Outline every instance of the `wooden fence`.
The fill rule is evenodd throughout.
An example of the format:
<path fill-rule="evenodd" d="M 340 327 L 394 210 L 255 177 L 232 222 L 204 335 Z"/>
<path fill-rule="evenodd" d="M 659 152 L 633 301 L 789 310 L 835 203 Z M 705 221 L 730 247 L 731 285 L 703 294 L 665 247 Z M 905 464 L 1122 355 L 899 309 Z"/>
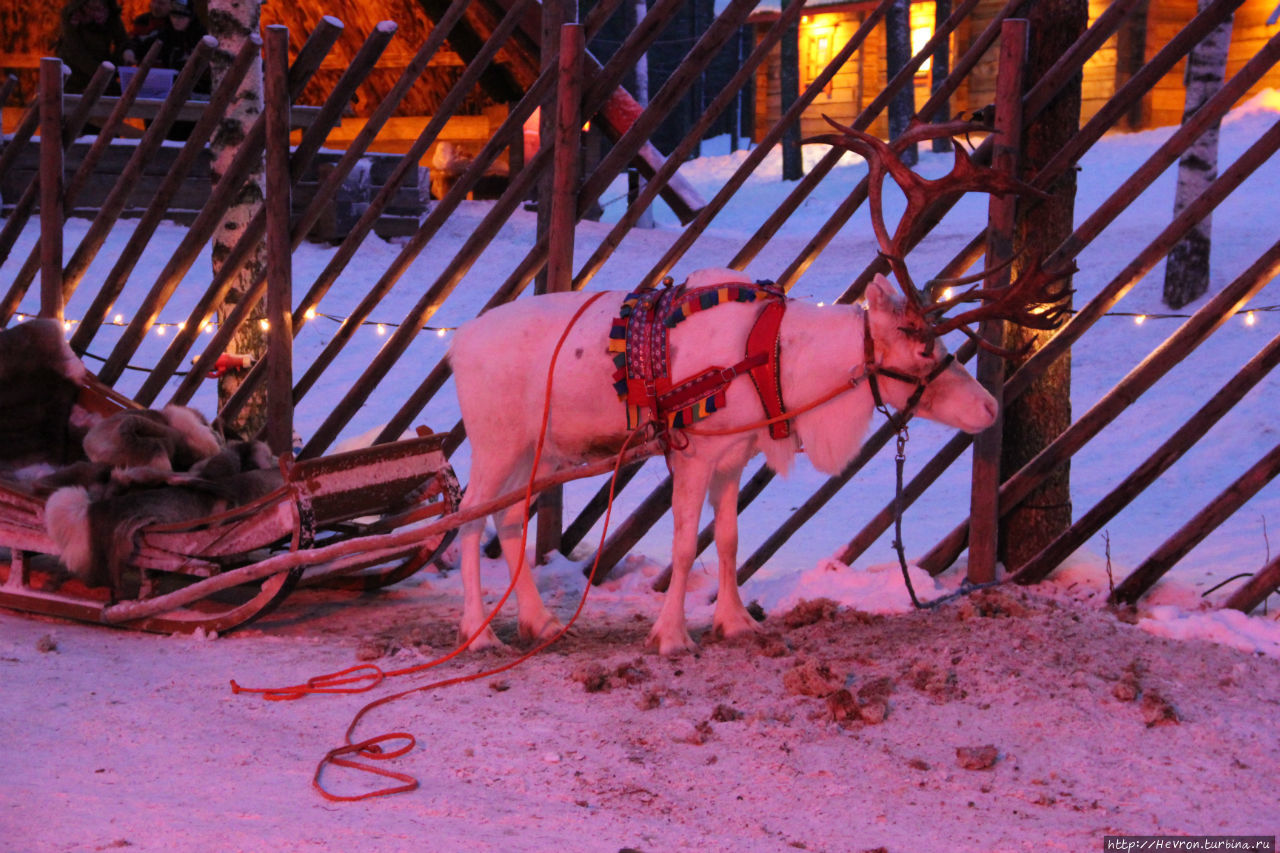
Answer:
<path fill-rule="evenodd" d="M 179 247 L 119 327 L 108 320 L 136 265 L 186 184 L 225 105 L 262 44 L 253 41 L 238 55 L 181 149 L 166 149 L 169 165 L 143 205 L 131 193 L 209 60 L 212 43 L 198 49 L 126 159 L 110 143 L 136 98 L 142 73 L 121 94 L 92 144 L 74 154 L 75 170 L 63 181 L 63 158 L 111 77 L 106 67 L 64 116 L 56 60 L 41 64 L 46 83 L 0 154 L 0 182 L 11 181 L 40 127 L 39 168 L 10 207 L 0 235 L 0 260 L 9 257 L 30 217 L 39 210 L 42 235 L 0 302 L 0 322 L 12 322 L 39 272 L 40 313 L 59 317 L 112 228 L 130 204 L 139 221 L 70 335 L 77 354 L 110 343 L 98 373 L 116 385 L 147 342 L 148 373 L 131 395 L 143 404 L 192 401 L 235 330 L 263 297 L 271 308 L 272 348 L 220 414 L 233 415 L 264 382 L 269 389 L 273 428 L 288 433 L 295 405 L 325 412 L 300 455 L 324 455 L 377 394 L 396 409 L 374 440 L 392 441 L 429 413 L 450 372 L 443 358 L 423 369 L 419 340 L 502 227 L 543 181 L 540 232 L 485 306 L 516 299 L 544 270 L 550 290 L 587 286 L 658 196 L 666 199 L 685 226 L 648 271 L 625 286 L 654 288 L 706 233 L 707 228 L 884 17 L 891 0 L 882 0 L 712 198 L 701 199 L 675 174 L 707 130 L 734 101 L 804 7 L 789 3 L 675 149 L 664 157 L 648 143 L 651 133 L 744 25 L 756 0 L 731 0 L 647 106 L 637 105 L 620 85 L 681 0 L 658 0 L 613 56 L 603 65 L 582 47 L 622 3 L 600 2 L 581 23 L 562 23 L 558 2 L 529 0 L 453 0 L 404 70 L 400 80 L 341 153 L 317 172 L 320 145 L 396 33 L 392 22 L 376 28 L 290 149 L 289 104 L 306 86 L 341 32 L 341 24 L 326 18 L 287 64 L 288 31 L 270 27 L 265 39 L 269 103 L 224 177 L 192 215 Z M 405 187 L 416 185 L 420 161 L 504 46 L 554 44 L 529 71 L 531 82 L 466 170 L 425 214 L 319 351 L 298 360 L 290 345 Z M 479 11 L 486 39 L 412 146 L 387 167 L 324 268 L 298 296 L 292 294 L 291 254 L 325 216 L 409 88 L 446 44 L 452 28 Z M 1214 297 L 1038 456 L 1001 484 L 987 465 L 987 514 L 1004 515 L 1237 311 L 1280 269 L 1278 243 Z M 1280 146 L 1280 127 L 1272 127 L 1133 257 L 1132 261 L 1018 369 L 995 383 L 1006 402 L 1019 396 L 1128 293 L 1191 227 L 1221 203 Z M 1279 338 L 1215 393 L 1131 475 L 1015 575 L 1019 581 L 1038 582 L 1142 492 L 1280 361 Z M 356 380 L 334 389 L 328 373 L 361 325 L 393 303 L 387 297 L 501 156 L 510 150 L 512 167 L 506 190 L 487 207 L 454 255 L 434 260 L 434 273 Z M 1110 228 L 1134 200 L 1280 59 L 1280 38 L 1273 38 L 1060 245 L 1046 263 L 1067 265 Z M 1214 0 L 1136 72 L 1030 180 L 1046 190 L 1134 108 L 1240 0 Z M 160 350 L 148 335 L 209 239 L 247 173 L 266 153 L 269 201 Z M 1115 601 L 1135 601 L 1192 547 L 1280 471 L 1280 452 L 1272 451 L 1253 465 L 1115 589 Z M 1010 93 L 998 116 L 1012 134 L 1031 123 L 1115 33 L 1138 0 L 1118 0 L 1107 7 L 1049 72 Z M 819 486 L 742 562 L 740 580 L 756 572 L 888 445 L 895 432 L 887 425 L 872 433 L 851 465 Z M 1011 0 L 951 63 L 951 72 L 917 113 L 933 116 L 1001 40 L 1009 48 L 1028 0 Z M 574 229 L 615 178 L 632 168 L 647 179 L 618 222 L 574 271 Z M 840 151 L 822 157 L 725 265 L 740 270 L 756 259 L 838 163 Z M 864 179 L 773 278 L 788 290 L 816 261 L 867 198 Z M 607 572 L 666 511 L 672 490 L 669 478 L 647 495 L 606 541 L 600 571 Z M 965 0 L 853 124 L 868 128 L 935 50 L 972 12 L 979 0 Z M 65 264 L 61 248 L 66 211 L 84 211 L 81 194 L 113 159 L 120 178 L 91 205 L 96 213 Z M 264 238 L 271 256 L 270 270 L 214 329 L 207 322 L 226 297 L 230 280 Z M 909 506 L 968 449 L 972 437 L 957 434 L 920 468 L 904 487 Z M 551 525 L 562 550 L 569 553 L 604 512 L 604 491 Z M 838 557 L 851 563 L 884 535 L 895 515 L 890 502 L 848 540 Z M 920 564 L 935 574 L 950 566 L 970 542 L 967 521 L 929 550 Z M 1280 583 L 1280 561 L 1272 561 L 1228 603 L 1248 612 Z M 603 123 L 612 143 L 599 158 L 580 167 L 578 129 L 585 120 Z M 523 126 L 539 105 L 553 140 L 522 164 Z M 937 275 L 953 276 L 981 258 L 989 236 L 983 228 Z M 761 465 L 740 491 L 740 512 L 767 490 L 774 474 Z M 851 302 L 885 265 L 877 259 L 856 274 L 837 301 Z M 979 520 L 974 528 L 988 554 L 994 531 Z M 995 147 L 989 138 L 975 150 L 978 162 L 989 162 Z M 1016 82 L 1017 52 L 1005 50 L 1005 71 Z M 451 449 L 466 439 L 461 424 L 449 424 Z M 945 212 L 937 210 L 911 244 L 924 239 Z M 641 462 L 623 471 L 622 485 L 636 481 Z M 700 550 L 712 541 L 707 528 L 699 538 Z"/>

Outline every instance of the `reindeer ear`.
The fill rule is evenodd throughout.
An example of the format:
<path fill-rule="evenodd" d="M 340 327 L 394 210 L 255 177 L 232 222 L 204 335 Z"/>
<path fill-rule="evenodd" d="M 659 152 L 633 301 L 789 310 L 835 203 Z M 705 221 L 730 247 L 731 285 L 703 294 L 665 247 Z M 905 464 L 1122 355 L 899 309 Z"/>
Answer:
<path fill-rule="evenodd" d="M 881 274 L 877 273 L 866 289 L 865 296 L 868 306 L 872 311 L 892 313 L 897 310 L 896 290 L 890 282 Z"/>

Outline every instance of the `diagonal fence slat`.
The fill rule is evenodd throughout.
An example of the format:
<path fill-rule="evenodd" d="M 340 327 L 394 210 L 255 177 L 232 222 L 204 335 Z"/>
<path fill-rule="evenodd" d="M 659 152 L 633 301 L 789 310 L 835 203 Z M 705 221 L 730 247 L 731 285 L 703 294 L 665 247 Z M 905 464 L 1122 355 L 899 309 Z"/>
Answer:
<path fill-rule="evenodd" d="M 304 456 L 325 450 L 379 382 L 404 352 L 421 326 L 466 274 L 509 215 L 528 193 L 537 177 L 550 160 L 549 150 L 545 145 L 510 185 L 454 258 L 449 270 L 436 280 L 380 350 L 374 360 L 322 424 L 303 449 Z M 601 73 L 593 77 L 584 100 L 584 114 L 593 115 L 604 104 L 611 91 L 619 85 L 627 64 L 646 49 L 658 35 L 659 27 L 642 21 Z M 541 74 L 508 120 L 518 119 L 521 124 L 534 105 L 543 103 L 549 95 L 554 72 L 550 70 Z M 398 278 L 406 268 L 411 248 L 414 255 L 426 241 L 415 239 L 397 259 L 386 276 Z M 645 20 L 663 20 L 678 4 L 663 0 L 651 9 Z M 496 150 L 507 142 L 499 132 L 486 147 Z M 478 157 L 467 172 L 479 174 L 480 162 Z M 456 194 L 459 188 L 455 186 L 450 194 Z"/>
<path fill-rule="evenodd" d="M 243 139 L 231 163 L 215 186 L 209 198 L 157 279 L 100 370 L 99 379 L 111 386 L 118 380 L 147 333 L 206 243 L 239 193 L 243 183 L 262 156 L 265 133 L 265 117 L 259 114 Z M 292 99 L 301 92 L 341 33 L 342 27 L 335 19 L 325 18 L 302 47 L 290 70 L 289 90 Z"/>
<path fill-rule="evenodd" d="M 113 304 L 123 291 L 129 278 L 176 195 L 200 156 L 206 141 L 210 138 L 233 99 L 241 82 L 258 55 L 261 46 L 259 36 L 248 38 L 232 60 L 222 82 L 213 92 L 209 102 L 158 188 L 75 330 L 70 341 L 73 351 L 82 356 L 88 354 L 88 348 L 105 320 Z M 90 260 L 76 252 L 69 265 L 70 274 L 81 277 Z M 127 197 L 133 188 L 118 186 L 112 190 Z"/>
<path fill-rule="evenodd" d="M 265 204 L 254 215 L 237 240 L 230 253 L 224 258 L 205 293 L 192 309 L 189 316 L 136 395 L 137 401 L 149 404 L 154 401 L 191 348 L 204 322 L 225 299 L 239 273 L 252 259 L 267 230 L 267 210 Z M 373 29 L 330 93 L 315 120 L 305 131 L 299 144 L 290 158 L 285 186 L 290 187 L 302 177 L 328 134 L 340 119 L 342 111 L 355 94 L 358 87 L 372 71 L 394 34 L 397 26 L 383 21 Z M 269 266 L 261 278 L 265 280 L 270 271 Z M 246 296 L 240 302 L 247 302 L 252 297 Z M 267 128 L 263 122 L 263 136 Z"/>
<path fill-rule="evenodd" d="M 296 249 L 322 214 L 325 207 L 385 124 L 427 68 L 466 9 L 468 0 L 455 0 L 403 71 L 397 81 L 344 153 L 294 228 L 293 244 Z M 293 328 L 296 335 L 306 321 L 308 312 L 316 306 L 361 245 L 438 133 L 438 129 L 429 124 L 401 158 L 367 208 L 344 239 L 334 256 L 294 309 Z M 212 364 L 262 296 L 262 281 L 258 281 L 238 306 L 224 321 L 196 362 L 197 368 Z M 223 418 L 234 418 L 262 379 L 262 367 L 255 364 L 240 386 L 222 408 Z M 170 402 L 186 403 L 201 383 L 200 375 L 189 375 L 180 384 Z M 447 113 L 452 91 L 437 113 Z"/>
<path fill-rule="evenodd" d="M 684 61 L 609 153 L 597 165 L 580 190 L 576 214 L 579 220 L 646 143 L 647 135 L 690 88 L 696 78 L 732 35 L 755 0 L 742 0 L 730 4 L 691 50 Z M 443 360 L 415 390 L 378 436 L 377 441 L 390 440 L 401 433 L 443 385 L 451 370 Z M 539 271 L 547 259 L 548 241 L 540 238 L 486 304 L 484 310 L 517 297 Z M 611 235 L 630 229 L 639 211 L 661 191 L 665 180 L 671 178 L 696 139 L 692 131 L 686 138 L 687 145 L 680 145 L 655 172 L 644 193 L 629 208 L 629 215 L 611 231 Z M 584 282 L 581 273 L 573 281 L 573 289 L 580 289 Z M 730 99 L 726 97 L 718 102 L 721 109 L 727 106 Z M 711 117 L 703 116 L 708 125 Z"/>

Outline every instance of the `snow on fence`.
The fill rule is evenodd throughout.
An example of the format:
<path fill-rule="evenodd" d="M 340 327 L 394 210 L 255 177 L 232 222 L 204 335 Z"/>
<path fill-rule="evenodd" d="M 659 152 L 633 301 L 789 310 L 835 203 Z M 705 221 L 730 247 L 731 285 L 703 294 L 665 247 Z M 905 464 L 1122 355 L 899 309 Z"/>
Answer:
<path fill-rule="evenodd" d="M 580 289 L 590 282 L 659 194 L 672 206 L 685 228 L 633 288 L 654 288 L 701 239 L 709 225 L 878 26 L 893 0 L 881 1 L 709 201 L 698 198 L 675 174 L 717 117 L 731 106 L 804 7 L 788 4 L 671 154 L 663 158 L 647 139 L 747 20 L 756 0 L 731 0 L 648 104 L 641 107 L 621 88 L 625 73 L 652 44 L 682 0 L 658 0 L 603 66 L 582 47 L 622 3 L 598 3 L 581 24 L 564 24 L 559 2 L 544 0 L 540 30 L 537 0 L 453 0 L 395 84 L 298 213 L 279 203 L 312 168 L 322 142 L 396 33 L 390 21 L 375 28 L 290 151 L 287 112 L 337 40 L 342 25 L 326 17 L 287 65 L 284 28 L 268 33 L 269 104 L 174 254 L 133 313 L 98 373 L 116 384 L 209 238 L 254 162 L 265 154 L 271 168 L 267 206 L 246 230 L 134 395 L 140 403 L 189 402 L 251 308 L 266 297 L 273 311 L 272 355 L 256 364 L 220 414 L 229 418 L 266 382 L 274 424 L 288 437 L 294 406 L 319 405 L 328 413 L 301 450 L 305 458 L 324 454 L 398 365 L 519 206 L 537 193 L 542 214 L 537 239 L 488 299 L 487 307 L 517 298 L 546 269 L 548 289 Z M 58 317 L 123 209 L 132 188 L 208 63 L 213 45 L 205 43 L 191 57 L 65 266 L 62 262 L 62 225 L 139 91 L 142 73 L 129 83 L 72 177 L 62 182 L 62 157 L 111 79 L 104 69 L 66 115 L 52 65 L 42 92 L 0 152 L 1 180 L 41 126 L 40 173 L 13 204 L 0 235 L 0 261 L 6 259 L 39 201 L 41 238 L 0 304 L 0 321 L 11 322 L 39 270 L 41 314 Z M 341 275 L 405 182 L 417 179 L 418 164 L 503 49 L 506 62 L 523 62 L 531 83 L 469 165 L 425 217 L 321 350 L 293 377 L 290 342 Z M 291 296 L 290 256 L 321 218 L 405 95 L 462 22 L 486 36 L 433 116 L 384 180 L 323 270 L 298 297 Z M 1243 306 L 1280 268 L 1280 244 L 1276 243 L 1037 456 L 1001 484 L 987 463 L 989 512 L 1003 515 Z M 506 150 L 513 152 L 509 185 L 400 320 L 377 354 L 338 399 L 316 399 L 326 372 L 472 191 Z M 1129 264 L 1001 384 L 1006 403 L 1023 393 L 1170 251 L 1171 247 L 1280 147 L 1280 128 L 1271 128 L 1132 258 Z M 1015 575 L 1024 583 L 1041 580 L 1148 486 L 1280 361 L 1278 338 L 1215 393 L 1127 478 Z M 81 355 L 98 339 L 135 266 L 262 44 L 255 40 L 237 55 L 70 339 Z M 1045 266 L 1068 265 L 1207 129 L 1212 126 L 1280 59 L 1280 36 L 1268 42 L 1045 260 Z M 1215 0 L 1125 82 L 1029 181 L 1047 190 L 1154 88 L 1214 26 L 1232 14 L 1243 0 Z M 1280 452 L 1272 451 L 1257 462 L 1115 589 L 1114 600 L 1133 602 L 1204 536 L 1280 471 Z M 1119 0 L 1107 7 L 1051 69 L 998 105 L 997 120 L 1028 128 L 1119 28 L 1137 0 Z M 852 464 L 815 490 L 741 563 L 740 581 L 757 571 L 890 442 L 896 431 L 888 423 L 870 436 Z M 1028 0 L 1012 0 L 974 33 L 918 115 L 936 116 L 1023 11 Z M 587 260 L 573 272 L 573 231 L 615 178 L 631 167 L 647 181 Z M 725 265 L 741 270 L 753 261 L 835 166 L 843 152 L 830 150 Z M 852 124 L 868 129 L 923 64 L 972 14 L 979 0 L 964 0 Z M 646 496 L 603 544 L 602 577 L 666 511 L 672 490 L 669 478 Z M 865 178 L 774 279 L 790 290 L 868 197 Z M 397 390 L 399 406 L 375 440 L 392 441 L 419 419 L 450 376 L 442 358 L 415 387 Z M 201 330 L 228 293 L 229 281 L 265 237 L 270 268 L 199 348 Z M 994 530 L 976 514 L 933 547 L 919 563 L 934 574 L 952 565 L 976 530 L 989 553 Z M 567 554 L 604 513 L 603 489 L 565 523 L 546 508 L 542 526 Z M 949 440 L 904 487 L 905 504 L 915 502 L 970 445 L 963 433 Z M 838 558 L 851 563 L 890 528 L 896 511 L 890 502 L 847 542 Z M 578 128 L 586 121 L 601 122 L 613 145 L 579 174 Z M 1280 584 L 1276 559 L 1227 603 L 1247 612 Z M 556 140 L 523 163 L 523 126 L 540 105 Z M 958 275 L 981 258 L 990 237 L 984 228 L 937 273 L 939 278 Z M 774 474 L 761 465 L 740 492 L 740 512 L 767 489 Z M 879 258 L 856 275 L 837 301 L 853 302 L 885 263 Z M 938 209 L 908 244 L 922 241 L 946 212 Z M 996 144 L 988 137 L 974 152 L 977 162 L 990 162 Z M 646 463 L 636 463 L 621 473 L 623 488 Z M 460 423 L 451 429 L 450 448 L 465 440 Z M 1017 80 L 1016 61 L 1001 69 L 1006 81 Z M 700 551 L 712 542 L 709 526 L 699 537 Z M 969 360 L 977 348 L 967 343 L 958 355 Z M 194 370 L 178 371 L 196 349 Z M 0 103 L 14 88 L 10 80 L 0 87 Z M 539 57 L 536 46 L 561 46 Z"/>

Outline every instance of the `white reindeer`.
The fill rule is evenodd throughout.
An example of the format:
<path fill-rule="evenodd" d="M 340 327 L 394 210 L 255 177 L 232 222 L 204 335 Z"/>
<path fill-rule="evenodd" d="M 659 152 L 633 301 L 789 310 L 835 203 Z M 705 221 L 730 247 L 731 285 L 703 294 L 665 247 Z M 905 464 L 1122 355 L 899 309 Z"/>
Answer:
<path fill-rule="evenodd" d="M 877 233 L 910 302 L 880 275 L 867 287 L 864 306 L 817 306 L 789 300 L 779 328 L 781 393 L 789 409 L 796 412 L 790 437 L 774 439 L 760 423 L 765 416 L 760 397 L 745 375 L 729 383 L 724 406 L 668 448 L 665 457 L 673 478 L 672 512 L 674 519 L 671 583 L 647 642 L 665 656 L 696 648 L 685 625 L 684 598 L 695 551 L 701 505 L 708 496 L 714 511 L 719 587 L 712 627 L 714 635 L 732 637 L 758 629 L 739 596 L 736 580 L 737 502 L 740 475 L 749 459 L 762 452 L 771 467 L 784 474 L 802 449 L 818 470 L 830 474 L 840 471 L 858 450 L 874 409 L 873 385 L 887 404 L 901 410 L 915 396 L 913 413 L 973 433 L 992 425 L 998 410 L 993 397 L 958 364 L 951 362 L 935 333 L 940 326 L 906 279 L 896 235 L 890 240 L 879 216 L 879 185 L 885 169 L 873 160 L 872 212 Z M 626 294 L 611 291 L 596 299 L 570 324 L 592 294 L 561 293 L 538 296 L 497 307 L 459 328 L 449 353 L 465 426 L 471 443 L 472 474 L 460 509 L 464 511 L 562 467 L 615 455 L 629 435 L 625 410 L 614 389 L 614 365 L 607 351 L 610 328 Z M 742 359 L 749 331 L 761 309 L 758 304 L 729 302 L 689 316 L 669 331 L 669 376 L 678 381 L 711 367 L 732 365 Z M 519 634 L 524 640 L 548 638 L 562 626 L 542 602 L 521 548 L 522 504 L 494 514 L 499 539 L 516 588 Z M 480 580 L 481 518 L 460 528 L 464 606 L 460 629 L 462 639 L 476 634 L 472 649 L 500 644 L 487 626 Z M 901 183 L 899 164 L 885 145 L 843 127 L 850 135 L 832 140 L 876 157 L 888 155 L 890 172 Z M 1020 191 L 967 163 L 957 166 L 963 190 Z M 750 281 L 735 270 L 704 270 L 689 277 L 689 286 Z M 549 414 L 539 471 L 530 472 L 545 407 Z M 553 350 L 564 333 L 564 341 L 555 365 L 549 405 L 544 396 Z M 844 382 L 849 390 L 810 410 L 798 411 Z M 907 192 L 912 204 L 897 233 L 931 193 Z M 990 306 L 1011 317 L 1009 305 Z M 981 177 L 988 186 L 970 186 Z"/>

